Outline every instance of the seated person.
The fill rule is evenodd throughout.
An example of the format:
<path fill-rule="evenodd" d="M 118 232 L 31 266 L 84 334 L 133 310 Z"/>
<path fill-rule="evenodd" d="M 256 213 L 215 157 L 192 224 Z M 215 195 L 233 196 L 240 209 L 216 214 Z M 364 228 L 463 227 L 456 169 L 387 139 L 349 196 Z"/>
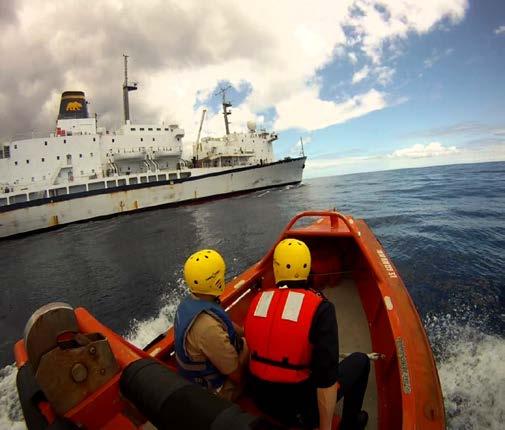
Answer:
<path fill-rule="evenodd" d="M 223 292 L 225 285 L 225 262 L 218 252 L 206 249 L 195 253 L 188 258 L 184 266 L 184 277 L 191 294 L 179 304 L 174 321 L 175 349 L 179 373 L 188 379 L 203 386 L 229 400 L 234 400 L 240 392 L 241 386 L 241 377 L 249 355 L 247 345 L 242 337 L 243 331 L 232 322 L 219 304 L 219 295 Z"/>
<path fill-rule="evenodd" d="M 311 265 L 310 251 L 304 242 L 296 239 L 285 239 L 278 244 L 274 251 L 273 266 L 276 288 L 264 290 L 253 299 L 244 325 L 245 335 L 251 354 L 249 365 L 251 377 L 251 394 L 259 408 L 285 425 L 306 428 L 331 429 L 338 392 L 338 400 L 344 395 L 344 403 L 341 429 L 364 429 L 368 420 L 368 414 L 361 409 L 367 385 L 370 365 L 367 355 L 362 353 L 352 354 L 339 363 L 338 330 L 334 306 L 319 293 L 308 288 L 307 282 Z"/>

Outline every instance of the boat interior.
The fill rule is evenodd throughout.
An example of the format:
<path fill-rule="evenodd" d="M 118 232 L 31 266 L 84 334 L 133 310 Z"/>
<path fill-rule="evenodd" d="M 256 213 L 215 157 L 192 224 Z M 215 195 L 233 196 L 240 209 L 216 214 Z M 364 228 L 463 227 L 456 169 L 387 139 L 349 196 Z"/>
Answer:
<path fill-rule="evenodd" d="M 325 235 L 320 232 L 305 228 L 290 231 L 284 237 L 293 237 L 304 241 L 311 250 L 312 264 L 309 280 L 311 287 L 322 292 L 326 298 L 334 304 L 336 311 L 341 359 L 352 352 L 377 353 L 378 360 L 371 362 L 371 369 L 363 406 L 369 415 L 368 429 L 385 428 L 394 428 L 394 424 L 401 423 L 401 388 L 396 364 L 396 357 L 393 337 L 388 325 L 382 297 L 377 287 L 377 280 L 370 265 L 353 238 L 344 228 L 340 235 Z M 241 326 L 253 297 L 260 290 L 275 287 L 273 275 L 271 251 L 255 268 L 256 274 L 244 282 L 240 280 L 234 285 L 239 285 L 240 296 L 233 295 L 223 298 L 223 304 L 234 322 Z M 247 396 L 247 389 L 237 402 L 243 409 L 253 414 L 261 413 Z M 175 367 L 176 363 L 171 348 L 160 358 Z M 337 402 L 336 414 L 340 416 L 344 398 Z M 394 406 L 399 406 L 394 414 L 388 414 L 388 405 Z M 381 402 L 380 395 L 388 395 L 388 402 Z M 379 426 L 379 416 L 388 424 Z M 373 323 L 381 332 L 371 329 Z M 380 384 L 383 390 L 377 390 Z"/>
<path fill-rule="evenodd" d="M 366 266 L 351 238 L 347 237 L 341 238 L 327 237 L 310 238 L 297 235 L 289 235 L 305 241 L 311 250 L 312 260 L 312 268 L 309 280 L 313 287 L 321 292 L 335 306 L 336 310 L 341 360 L 345 355 L 358 351 L 366 353 L 379 352 L 373 350 L 368 318 L 362 300 L 360 285 L 363 290 L 368 283 L 364 280 L 372 281 L 371 272 Z M 369 415 L 368 429 L 378 429 L 378 393 L 374 362 L 372 361 L 368 385 L 362 409 L 367 411 Z M 243 321 L 245 315 L 244 310 L 254 295 L 254 288 L 247 299 L 243 296 L 238 310 L 233 305 L 229 311 L 235 321 L 239 324 Z M 261 288 L 274 287 L 273 272 L 266 264 L 261 283 Z M 237 402 L 250 413 L 259 413 L 247 398 L 247 390 L 242 398 Z M 337 403 L 336 414 L 340 415 L 344 398 Z"/>

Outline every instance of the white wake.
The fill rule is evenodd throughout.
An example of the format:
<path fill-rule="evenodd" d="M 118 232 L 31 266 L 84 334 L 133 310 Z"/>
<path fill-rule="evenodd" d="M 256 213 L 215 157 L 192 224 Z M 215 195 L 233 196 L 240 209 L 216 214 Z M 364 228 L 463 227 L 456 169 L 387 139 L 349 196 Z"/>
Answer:
<path fill-rule="evenodd" d="M 505 338 L 485 334 L 475 325 L 458 323 L 449 315 L 438 317 L 432 315 L 425 319 L 425 325 L 437 357 L 437 365 L 444 395 L 448 429 L 487 429 L 494 430 L 502 429 L 505 421 Z M 177 288 L 177 292 L 162 298 L 161 308 L 156 316 L 142 321 L 133 321 L 125 336 L 130 341 L 141 348 L 167 329 L 172 324 L 176 308 L 181 296 L 182 288 Z M 0 429 L 13 429 L 17 430 L 25 428 L 15 386 L 16 369 L 14 365 L 9 365 L 0 370 Z"/>

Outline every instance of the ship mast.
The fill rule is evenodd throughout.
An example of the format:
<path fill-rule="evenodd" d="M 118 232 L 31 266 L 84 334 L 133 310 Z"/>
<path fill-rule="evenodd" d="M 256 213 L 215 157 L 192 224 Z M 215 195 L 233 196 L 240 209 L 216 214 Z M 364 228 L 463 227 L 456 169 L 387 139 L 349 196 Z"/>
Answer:
<path fill-rule="evenodd" d="M 228 87 L 220 88 L 221 89 L 214 94 L 217 95 L 221 94 L 222 96 L 222 100 L 223 112 L 225 124 L 226 135 L 230 135 L 229 128 L 229 124 L 228 115 L 231 115 L 231 112 L 227 109 L 232 106 L 231 102 L 227 102 L 226 99 L 226 91 L 232 87 L 230 85 L 226 86 Z"/>
<path fill-rule="evenodd" d="M 128 96 L 129 91 L 133 91 L 137 90 L 137 83 L 135 82 L 130 85 L 128 83 L 128 55 L 123 53 L 124 61 L 124 72 L 123 95 L 123 101 L 124 111 L 125 123 L 128 123 L 130 121 L 129 102 L 129 94 Z"/>

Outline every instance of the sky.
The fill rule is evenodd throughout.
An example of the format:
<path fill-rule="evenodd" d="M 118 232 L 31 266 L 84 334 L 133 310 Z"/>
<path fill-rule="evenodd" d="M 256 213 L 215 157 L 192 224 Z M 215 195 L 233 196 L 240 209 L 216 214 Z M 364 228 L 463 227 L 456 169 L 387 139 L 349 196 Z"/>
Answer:
<path fill-rule="evenodd" d="M 78 1 L 0 0 L 0 139 L 5 140 L 33 131 L 48 132 L 54 128 L 61 92 L 68 90 L 85 90 L 91 112 L 97 112 L 100 125 L 116 129 L 122 122 L 123 53 L 129 54 L 129 76 L 140 85 L 138 91 L 130 93 L 131 121 L 178 123 L 185 131 L 185 147 L 188 152 L 197 134 L 202 108 L 209 110 L 203 129 L 204 135 L 221 136 L 225 130 L 216 91 L 223 85 L 232 85 L 227 97 L 233 104 L 231 131 L 245 131 L 248 119 L 280 135 L 273 148 L 277 158 L 300 155 L 302 137 L 307 158 L 305 177 L 310 177 L 432 165 L 505 160 L 505 0 L 392 0 L 286 1 L 256 0 L 252 2 L 231 1 L 105 0 L 93 2 Z"/>

